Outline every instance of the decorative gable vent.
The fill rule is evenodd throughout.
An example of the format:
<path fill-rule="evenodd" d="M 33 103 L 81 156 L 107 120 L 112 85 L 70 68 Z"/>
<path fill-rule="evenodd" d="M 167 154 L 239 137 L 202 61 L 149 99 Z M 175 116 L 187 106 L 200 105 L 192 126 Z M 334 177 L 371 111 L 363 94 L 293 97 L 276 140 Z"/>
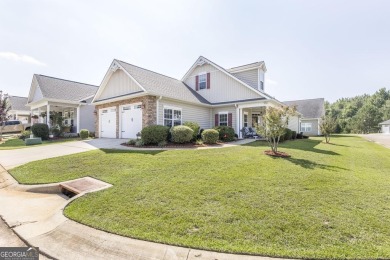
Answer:
<path fill-rule="evenodd" d="M 197 66 L 201 66 L 207 63 L 208 63 L 205 59 L 201 57 L 202 58 L 199 58 L 197 62 Z"/>
<path fill-rule="evenodd" d="M 114 72 L 118 69 L 120 68 L 118 64 L 115 62 L 111 65 L 110 70 Z"/>

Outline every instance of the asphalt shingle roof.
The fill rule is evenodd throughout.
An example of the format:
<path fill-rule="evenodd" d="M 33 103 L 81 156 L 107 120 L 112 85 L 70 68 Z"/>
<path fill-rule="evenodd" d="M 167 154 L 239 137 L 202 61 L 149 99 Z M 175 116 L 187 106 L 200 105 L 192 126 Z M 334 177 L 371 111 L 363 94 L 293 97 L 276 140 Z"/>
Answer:
<path fill-rule="evenodd" d="M 42 92 L 43 97 L 46 98 L 73 101 L 78 102 L 88 98 L 94 95 L 98 89 L 98 86 L 66 80 L 42 75 L 35 74 L 39 86 Z"/>
<path fill-rule="evenodd" d="M 129 64 L 119 60 L 115 60 L 147 91 L 147 92 L 153 94 L 194 103 L 210 104 L 209 102 L 195 91 L 181 81 L 146 69 L 141 68 L 137 66 Z"/>
<path fill-rule="evenodd" d="M 320 118 L 325 115 L 324 100 L 324 98 L 318 98 L 316 99 L 299 100 L 291 101 L 286 101 L 282 102 L 289 106 L 296 106 L 299 113 L 301 113 L 304 118 Z"/>
<path fill-rule="evenodd" d="M 390 126 L 390 120 L 385 121 L 378 124 L 380 125 L 385 125 L 389 124 Z"/>
<path fill-rule="evenodd" d="M 27 97 L 9 96 L 10 103 L 11 107 L 11 110 L 29 111 L 30 111 L 30 108 L 26 106 L 28 98 Z"/>

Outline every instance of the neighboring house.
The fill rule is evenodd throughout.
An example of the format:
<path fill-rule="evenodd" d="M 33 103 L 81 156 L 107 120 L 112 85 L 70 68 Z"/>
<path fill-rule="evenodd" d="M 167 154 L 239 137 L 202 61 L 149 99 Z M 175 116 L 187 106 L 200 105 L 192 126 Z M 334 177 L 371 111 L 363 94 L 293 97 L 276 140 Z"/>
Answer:
<path fill-rule="evenodd" d="M 45 116 L 51 111 L 60 112 L 64 120 L 63 122 L 65 126 L 69 126 L 72 132 L 78 133 L 82 129 L 87 129 L 93 132 L 95 123 L 95 109 L 91 102 L 98 88 L 97 86 L 46 76 L 35 74 L 33 77 L 28 97 L 27 104 L 32 114 L 32 115 L 40 117 L 35 122 L 47 123 L 50 127 L 51 123 L 49 117 Z"/>
<path fill-rule="evenodd" d="M 30 121 L 30 116 L 31 112 L 29 107 L 25 105 L 27 105 L 27 97 L 9 96 L 10 105 L 10 109 L 8 113 L 9 119 L 14 120 L 18 120 L 25 124 L 29 123 Z"/>
<path fill-rule="evenodd" d="M 292 101 L 288 101 L 282 102 L 291 107 L 296 106 L 298 112 L 302 114 L 298 124 L 299 126 L 298 132 L 303 132 L 303 134 L 310 136 L 321 135 L 320 127 L 321 119 L 325 114 L 324 98 L 319 98 L 315 99 L 299 100 Z"/>
<path fill-rule="evenodd" d="M 194 63 L 181 80 L 176 79 L 114 59 L 110 66 L 92 102 L 96 107 L 97 112 L 96 129 L 96 136 L 110 138 L 134 138 L 146 126 L 156 124 L 170 126 L 179 125 L 187 121 L 195 121 L 204 129 L 224 125 L 233 127 L 239 136 L 243 127 L 249 127 L 261 122 L 266 106 L 283 106 L 284 104 L 265 93 L 264 74 L 267 70 L 264 62 L 258 62 L 229 69 L 225 69 L 211 61 L 201 56 Z"/>
<path fill-rule="evenodd" d="M 383 133 L 390 134 L 390 120 L 386 120 L 388 121 L 385 121 L 381 123 L 379 123 L 379 125 L 381 128 L 381 132 Z"/>

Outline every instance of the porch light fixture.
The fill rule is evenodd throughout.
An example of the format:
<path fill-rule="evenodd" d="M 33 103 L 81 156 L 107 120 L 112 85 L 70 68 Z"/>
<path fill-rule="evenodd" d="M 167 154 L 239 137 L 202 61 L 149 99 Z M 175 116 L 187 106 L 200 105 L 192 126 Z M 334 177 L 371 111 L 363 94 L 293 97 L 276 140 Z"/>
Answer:
<path fill-rule="evenodd" d="M 93 113 L 95 114 L 93 115 L 97 115 L 97 110 L 95 109 Z"/>
<path fill-rule="evenodd" d="M 136 135 L 138 141 L 140 139 L 141 135 L 141 133 L 139 131 Z"/>

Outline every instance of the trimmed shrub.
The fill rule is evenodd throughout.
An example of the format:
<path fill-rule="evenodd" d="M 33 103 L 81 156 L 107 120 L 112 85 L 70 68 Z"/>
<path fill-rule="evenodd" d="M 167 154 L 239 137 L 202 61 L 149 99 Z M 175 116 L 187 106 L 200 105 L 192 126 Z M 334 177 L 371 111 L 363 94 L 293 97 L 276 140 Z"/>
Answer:
<path fill-rule="evenodd" d="M 127 144 L 130 145 L 135 145 L 136 144 L 136 140 L 134 139 L 132 139 L 128 141 Z"/>
<path fill-rule="evenodd" d="M 191 141 L 196 141 L 197 139 L 197 138 L 200 128 L 199 124 L 196 122 L 192 122 L 188 121 L 183 123 L 184 126 L 187 126 L 192 129 L 194 133 L 193 132 L 193 137 Z"/>
<path fill-rule="evenodd" d="M 49 138 L 49 128 L 47 124 L 41 123 L 35 123 L 31 128 L 32 132 L 34 136 L 35 137 L 39 137 L 43 140 L 48 140 Z"/>
<path fill-rule="evenodd" d="M 168 142 L 166 141 L 162 141 L 158 143 L 158 145 L 159 147 L 163 147 L 167 146 Z"/>
<path fill-rule="evenodd" d="M 31 133 L 31 131 L 23 131 L 19 136 L 18 135 L 19 139 L 25 140 L 25 139 L 30 137 Z"/>
<path fill-rule="evenodd" d="M 297 132 L 296 131 L 292 131 L 292 138 L 294 141 L 297 137 Z"/>
<path fill-rule="evenodd" d="M 218 141 L 219 137 L 219 132 L 217 130 L 213 129 L 207 129 L 202 132 L 202 140 L 207 144 L 214 144 Z"/>
<path fill-rule="evenodd" d="M 213 128 L 218 131 L 219 135 L 219 140 L 224 141 L 233 141 L 235 137 L 235 133 L 233 128 L 228 126 L 220 126 Z"/>
<path fill-rule="evenodd" d="M 137 140 L 135 144 L 136 147 L 141 147 L 145 145 L 144 141 L 142 140 Z"/>
<path fill-rule="evenodd" d="M 171 133 L 172 142 L 179 143 L 187 143 L 191 141 L 192 140 L 194 131 L 189 127 L 188 126 L 180 125 L 178 126 L 176 126 L 172 127 L 170 131 Z"/>
<path fill-rule="evenodd" d="M 168 139 L 169 127 L 160 125 L 151 125 L 143 128 L 141 132 L 141 138 L 143 141 L 145 145 L 153 144 L 157 144 L 163 141 L 167 141 Z"/>
<path fill-rule="evenodd" d="M 89 136 L 89 130 L 85 129 L 81 129 L 79 134 L 80 134 L 81 139 L 87 139 Z"/>
<path fill-rule="evenodd" d="M 291 140 L 292 138 L 292 130 L 291 130 L 288 128 L 285 129 L 284 140 L 288 141 L 286 140 Z"/>

